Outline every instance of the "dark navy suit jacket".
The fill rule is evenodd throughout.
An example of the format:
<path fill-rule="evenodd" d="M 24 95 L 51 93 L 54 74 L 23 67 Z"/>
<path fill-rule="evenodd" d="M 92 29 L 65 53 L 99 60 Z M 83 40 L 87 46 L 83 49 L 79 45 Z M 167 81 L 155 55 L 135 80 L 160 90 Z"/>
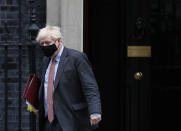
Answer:
<path fill-rule="evenodd" d="M 98 126 L 90 126 L 90 115 L 96 113 L 101 114 L 101 104 L 99 91 L 97 83 L 90 64 L 87 57 L 84 53 L 71 49 L 64 47 L 64 49 L 59 63 L 55 80 L 54 85 L 53 102 L 54 100 L 54 113 L 57 118 L 59 123 L 64 131 L 90 131 Z M 43 129 L 45 117 L 44 110 L 44 101 L 43 97 L 44 93 L 44 82 L 46 70 L 50 61 L 50 58 L 45 57 L 43 60 L 40 73 L 41 84 L 39 92 L 39 106 L 40 104 L 39 113 L 39 130 Z"/>

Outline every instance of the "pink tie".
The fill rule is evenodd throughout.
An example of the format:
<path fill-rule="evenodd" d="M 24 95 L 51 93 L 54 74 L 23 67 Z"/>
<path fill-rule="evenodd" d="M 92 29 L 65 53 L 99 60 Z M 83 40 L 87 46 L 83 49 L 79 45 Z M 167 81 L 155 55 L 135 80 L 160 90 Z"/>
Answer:
<path fill-rule="evenodd" d="M 56 60 L 52 59 L 52 63 L 50 69 L 48 78 L 48 82 L 47 97 L 48 111 L 48 119 L 50 123 L 52 122 L 54 118 L 53 107 L 53 90 L 54 84 L 53 86 L 54 74 L 55 65 L 55 61 Z"/>

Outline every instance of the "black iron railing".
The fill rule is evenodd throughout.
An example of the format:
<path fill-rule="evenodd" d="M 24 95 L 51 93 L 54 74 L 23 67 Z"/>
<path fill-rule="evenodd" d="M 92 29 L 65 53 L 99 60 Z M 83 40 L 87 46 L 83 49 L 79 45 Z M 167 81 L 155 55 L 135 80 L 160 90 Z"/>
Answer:
<path fill-rule="evenodd" d="M 29 72 L 30 73 L 36 73 L 36 45 L 34 44 L 25 44 L 27 45 L 19 44 L 0 44 L 0 51 L 1 49 L 0 55 L 4 62 L 3 61 L 1 67 L 1 72 L 3 72 L 1 78 L 2 78 L 0 82 L 3 82 L 0 84 L 4 85 L 4 99 L 2 99 L 4 104 L 0 105 L 0 106 L 4 106 L 4 115 L 3 120 L 4 125 L 2 131 L 8 131 L 10 127 L 11 128 L 13 128 L 9 124 L 10 119 L 11 119 L 8 115 L 9 107 L 9 103 L 11 103 L 11 99 L 9 100 L 8 90 L 9 91 L 11 91 L 11 89 L 16 87 L 11 87 L 7 86 L 12 82 L 10 78 L 8 77 L 13 77 L 8 75 L 8 71 L 12 70 L 12 69 L 16 71 L 17 73 L 16 78 L 17 76 L 17 81 L 14 80 L 13 83 L 16 83 L 18 87 L 17 88 L 18 95 L 15 99 L 18 101 L 17 105 L 13 105 L 17 110 L 14 111 L 16 118 L 17 116 L 18 123 L 14 128 L 17 130 L 21 131 L 23 127 L 22 125 L 24 117 L 23 114 L 27 112 L 26 110 L 25 103 L 23 107 L 23 104 L 21 103 L 26 102 L 22 100 L 22 95 L 26 82 L 26 76 L 28 77 Z M 36 117 L 33 113 L 29 113 L 29 130 L 32 131 L 36 131 L 36 127 L 37 123 L 36 121 Z M 15 64 L 11 65 L 11 61 L 9 61 L 13 59 L 15 59 L 16 60 L 12 62 Z M 13 48 L 14 52 L 10 52 Z M 26 62 L 23 60 L 27 60 Z"/>
<path fill-rule="evenodd" d="M 26 2 L 22 2 L 22 0 L 17 0 L 17 5 L 13 5 L 17 7 L 17 16 L 19 16 L 15 19 L 19 22 L 15 25 L 17 30 L 15 34 L 13 34 L 11 29 L 8 28 L 13 25 L 8 25 L 8 17 L 3 18 L 2 26 L 4 24 L 3 32 L 0 33 L 0 95 L 0 131 L 18 130 L 19 131 L 25 130 L 36 131 L 38 126 L 37 127 L 36 117 L 33 113 L 29 113 L 26 111 L 25 102 L 22 98 L 22 94 L 25 86 L 27 77 L 28 77 L 29 73 L 36 73 L 36 68 L 38 64 L 36 65 L 37 59 L 41 59 L 41 55 L 39 53 L 36 57 L 36 52 L 40 50 L 36 46 L 37 44 L 35 40 L 39 27 L 36 25 L 45 25 L 38 21 L 37 14 L 37 3 L 41 3 L 41 0 L 38 2 L 35 0 L 26 0 Z M 12 88 L 17 88 L 16 91 L 17 95 L 13 95 L 17 97 L 12 99 L 10 93 Z M 7 7 L 12 5 L 2 4 L 5 8 L 3 12 L 8 13 L 8 9 Z M 27 8 L 25 12 L 27 11 L 27 18 L 24 19 L 22 11 Z M 11 40 L 10 38 L 11 36 L 15 36 L 19 39 Z M 18 73 L 14 76 L 10 76 L 10 72 Z M 28 35 L 22 34 L 25 30 L 28 31 Z M 16 87 L 11 87 L 8 85 L 16 85 Z M 11 104 L 15 101 L 16 106 Z M 22 23 L 26 21 L 27 22 L 25 25 Z M 9 116 L 13 114 L 13 117 L 9 117 Z M 28 23 L 29 27 L 26 29 Z M 25 4 L 28 7 L 24 7 Z M 22 44 L 16 44 L 18 43 L 24 43 Z M 8 107 L 12 105 L 14 107 Z M 28 17 L 29 19 L 25 21 Z M 12 50 L 14 51 L 12 54 Z M 16 102 L 17 99 L 17 104 Z M 28 121 L 28 126 L 27 124 Z"/>

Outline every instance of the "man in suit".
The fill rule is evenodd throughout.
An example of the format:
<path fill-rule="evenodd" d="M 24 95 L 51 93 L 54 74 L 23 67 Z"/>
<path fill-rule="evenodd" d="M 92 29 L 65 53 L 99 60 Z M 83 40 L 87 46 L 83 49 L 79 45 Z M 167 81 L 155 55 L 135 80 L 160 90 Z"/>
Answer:
<path fill-rule="evenodd" d="M 36 114 L 39 113 L 39 127 L 40 131 L 90 131 L 96 128 L 101 120 L 101 104 L 99 91 L 97 83 L 89 62 L 87 57 L 84 53 L 71 49 L 65 47 L 62 43 L 62 36 L 60 32 L 60 28 L 55 26 L 47 26 L 44 28 L 40 29 L 36 39 L 40 44 L 40 47 L 44 53 L 45 56 L 42 63 L 40 74 L 41 84 L 39 92 L 39 111 L 35 111 Z"/>

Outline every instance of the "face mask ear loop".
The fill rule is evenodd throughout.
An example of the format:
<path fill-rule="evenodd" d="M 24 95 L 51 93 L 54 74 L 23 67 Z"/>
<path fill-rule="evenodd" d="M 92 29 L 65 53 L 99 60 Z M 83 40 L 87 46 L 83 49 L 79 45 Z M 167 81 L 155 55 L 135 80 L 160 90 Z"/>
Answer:
<path fill-rule="evenodd" d="M 57 40 L 53 43 L 56 45 Z M 60 46 L 56 47 L 59 48 L 59 47 Z"/>

